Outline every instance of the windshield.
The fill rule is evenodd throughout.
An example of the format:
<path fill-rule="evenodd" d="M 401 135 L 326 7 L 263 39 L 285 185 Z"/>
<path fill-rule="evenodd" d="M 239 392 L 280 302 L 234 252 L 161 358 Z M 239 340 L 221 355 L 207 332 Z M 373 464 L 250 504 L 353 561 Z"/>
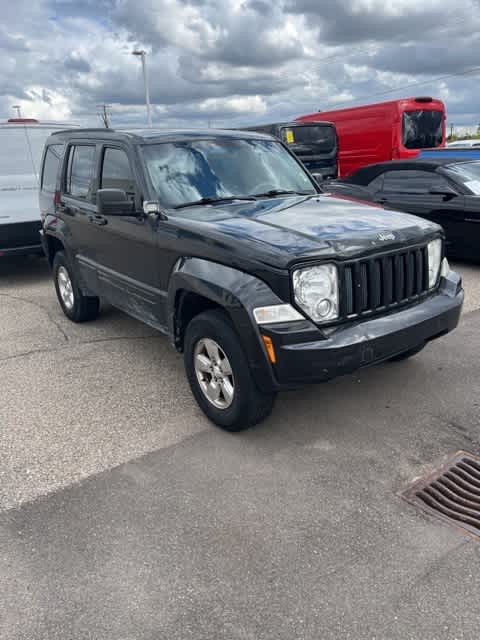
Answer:
<path fill-rule="evenodd" d="M 413 149 L 430 148 L 440 146 L 443 140 L 443 111 L 419 110 L 406 112 L 403 115 L 403 145 L 408 149 Z"/>
<path fill-rule="evenodd" d="M 445 172 L 451 175 L 456 182 L 461 182 L 466 187 L 475 195 L 480 195 L 480 162 L 475 162 L 463 163 L 455 165 L 450 165 L 444 168 Z"/>
<path fill-rule="evenodd" d="M 0 176 L 23 175 L 30 175 L 34 174 L 39 175 L 41 159 L 45 142 L 52 132 L 58 130 L 58 128 L 39 128 L 24 126 L 15 126 L 13 124 L 11 129 L 6 126 L 0 128 Z"/>
<path fill-rule="evenodd" d="M 303 126 L 287 127 L 282 129 L 282 139 L 285 143 L 295 145 L 295 144 L 308 145 L 314 147 L 317 152 L 330 153 L 336 148 L 336 131 L 334 127 L 329 125 L 316 125 L 312 126 Z"/>
<path fill-rule="evenodd" d="M 170 208 L 207 198 L 214 199 L 254 196 L 275 191 L 288 191 L 312 194 L 317 193 L 308 175 L 288 152 L 278 142 L 267 140 L 257 140 L 221 138 L 202 140 L 182 141 L 149 145 L 143 145 L 143 154 L 148 174 L 162 206 Z"/>

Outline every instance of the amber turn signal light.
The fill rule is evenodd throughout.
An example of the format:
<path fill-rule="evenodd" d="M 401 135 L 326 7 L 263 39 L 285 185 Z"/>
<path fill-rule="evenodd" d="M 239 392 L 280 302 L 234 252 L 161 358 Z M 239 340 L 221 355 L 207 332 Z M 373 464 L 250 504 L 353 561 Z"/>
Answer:
<path fill-rule="evenodd" d="M 274 346 L 272 340 L 269 336 L 262 335 L 262 337 L 268 356 L 271 363 L 274 364 L 276 363 L 276 356 Z"/>

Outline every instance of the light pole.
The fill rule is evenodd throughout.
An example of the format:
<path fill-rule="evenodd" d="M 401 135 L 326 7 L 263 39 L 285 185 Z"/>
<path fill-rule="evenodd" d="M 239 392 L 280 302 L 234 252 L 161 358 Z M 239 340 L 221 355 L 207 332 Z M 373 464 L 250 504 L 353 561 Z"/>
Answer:
<path fill-rule="evenodd" d="M 132 50 L 132 55 L 140 57 L 142 65 L 142 69 L 145 89 L 145 95 L 147 114 L 147 119 L 148 127 L 152 129 L 152 121 L 150 100 L 148 80 L 146 62 L 146 51 L 142 50 Z"/>
<path fill-rule="evenodd" d="M 22 117 L 21 112 L 21 106 L 19 105 L 14 105 L 11 107 L 17 111 L 17 117 L 20 119 Z"/>

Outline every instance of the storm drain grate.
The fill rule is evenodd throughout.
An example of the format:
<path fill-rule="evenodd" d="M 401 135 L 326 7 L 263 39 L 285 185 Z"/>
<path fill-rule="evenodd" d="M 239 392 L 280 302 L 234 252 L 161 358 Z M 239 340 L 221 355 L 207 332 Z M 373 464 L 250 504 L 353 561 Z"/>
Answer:
<path fill-rule="evenodd" d="M 480 459 L 461 450 L 446 462 L 441 469 L 425 478 L 418 480 L 403 493 L 403 497 L 409 502 L 438 517 L 479 537 L 480 537 Z"/>

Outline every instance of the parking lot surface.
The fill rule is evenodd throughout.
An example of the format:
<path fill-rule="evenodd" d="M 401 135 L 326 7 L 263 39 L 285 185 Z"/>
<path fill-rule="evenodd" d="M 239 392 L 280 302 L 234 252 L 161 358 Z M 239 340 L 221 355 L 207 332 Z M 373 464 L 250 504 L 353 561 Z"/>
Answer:
<path fill-rule="evenodd" d="M 5 639 L 256 639 L 331 638 L 472 639 L 478 636 L 480 576 L 476 570 L 480 556 L 478 542 L 417 511 L 398 496 L 409 483 L 460 449 L 480 454 L 480 336 L 480 267 L 455 264 L 464 277 L 466 304 L 460 327 L 409 361 L 382 365 L 332 382 L 281 395 L 272 416 L 258 428 L 236 435 L 225 434 L 208 423 L 190 396 L 180 358 L 161 335 L 109 307 L 94 324 L 74 325 L 64 318 L 56 302 L 48 270 L 42 259 L 0 265 L 0 638 Z"/>

